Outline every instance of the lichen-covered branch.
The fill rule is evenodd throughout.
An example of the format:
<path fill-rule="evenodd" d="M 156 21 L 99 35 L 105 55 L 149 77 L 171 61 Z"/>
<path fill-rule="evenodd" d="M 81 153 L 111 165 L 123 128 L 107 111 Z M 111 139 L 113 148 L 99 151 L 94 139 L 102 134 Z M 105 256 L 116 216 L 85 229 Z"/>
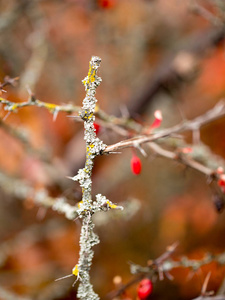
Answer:
<path fill-rule="evenodd" d="M 86 160 L 84 169 L 80 169 L 78 175 L 72 179 L 79 181 L 80 185 L 82 188 L 82 204 L 80 214 L 83 218 L 80 240 L 80 249 L 78 267 L 80 282 L 78 289 L 78 297 L 81 299 L 99 299 L 98 295 L 93 290 L 92 284 L 90 282 L 90 275 L 89 273 L 94 253 L 92 249 L 93 246 L 99 243 L 99 237 L 93 232 L 94 226 L 92 219 L 93 210 L 92 205 L 93 204 L 91 192 L 91 187 L 92 183 L 91 178 L 94 158 L 99 152 L 105 148 L 105 146 L 96 136 L 93 123 L 95 118 L 94 113 L 96 102 L 95 94 L 97 86 L 100 84 L 101 80 L 97 75 L 97 71 L 100 65 L 101 60 L 97 57 L 93 57 L 90 63 L 88 76 L 83 81 L 87 95 L 83 101 L 83 106 L 80 115 L 84 122 L 85 133 L 84 134 L 84 138 L 86 142 Z"/>
<path fill-rule="evenodd" d="M 113 208 L 121 208 L 111 202 L 100 194 L 96 195 L 95 200 L 92 199 L 92 171 L 94 164 L 94 160 L 97 155 L 111 153 L 127 147 L 131 147 L 140 148 L 141 144 L 148 143 L 149 148 L 157 154 L 179 162 L 183 164 L 199 171 L 212 179 L 218 180 L 222 177 L 220 173 L 216 173 L 216 169 L 201 161 L 197 161 L 193 153 L 188 156 L 177 148 L 174 152 L 163 149 L 160 145 L 152 142 L 164 138 L 171 137 L 175 134 L 189 130 L 194 132 L 199 130 L 203 125 L 221 117 L 225 115 L 225 104 L 222 102 L 218 103 L 215 107 L 203 115 L 191 120 L 183 122 L 173 127 L 161 130 L 155 133 L 147 133 L 144 127 L 134 121 L 124 118 L 118 118 L 107 115 L 96 106 L 97 99 L 95 97 L 96 89 L 101 82 L 101 78 L 97 76 L 97 72 L 100 65 L 101 59 L 97 57 L 92 57 L 90 63 L 88 75 L 83 81 L 86 92 L 82 108 L 68 104 L 69 105 L 59 105 L 43 102 L 37 99 L 31 93 L 29 99 L 25 102 L 15 103 L 0 97 L 0 103 L 4 104 L 5 111 L 14 112 L 23 107 L 30 106 L 45 107 L 55 118 L 59 112 L 63 111 L 68 113 L 77 112 L 84 123 L 84 139 L 86 143 L 86 153 L 85 166 L 71 179 L 79 182 L 82 189 L 82 200 L 77 205 L 73 206 L 67 203 L 66 199 L 62 198 L 53 199 L 44 192 L 41 191 L 34 194 L 34 202 L 47 207 L 51 207 L 58 212 L 65 214 L 66 218 L 71 220 L 77 218 L 82 219 L 82 225 L 80 239 L 80 246 L 79 259 L 72 272 L 79 280 L 78 297 L 82 300 L 98 300 L 99 296 L 94 291 L 90 279 L 90 270 L 94 253 L 93 246 L 99 243 L 99 239 L 94 230 L 94 224 L 92 218 L 93 214 L 99 211 L 106 211 Z M 225 264 L 224 254 L 215 256 L 210 255 L 199 261 L 192 261 L 185 258 L 178 261 L 174 261 L 170 259 L 156 260 L 151 264 L 146 267 L 142 267 L 132 264 L 132 270 L 137 276 L 134 282 L 142 278 L 145 274 L 158 272 L 159 277 L 176 267 L 185 266 L 193 269 L 198 268 L 212 260 L 217 261 L 221 264 Z M 135 133 L 144 133 L 110 146 L 105 145 L 97 136 L 94 128 L 95 116 L 97 116 L 104 122 L 112 126 L 112 129 L 119 130 L 122 135 L 128 136 Z M 6 129 L 12 135 L 24 142 L 22 137 Z M 8 79 L 0 87 L 0 91 L 5 86 L 12 83 Z"/>
<path fill-rule="evenodd" d="M 5 105 L 5 109 L 6 111 L 15 112 L 19 109 L 25 107 L 34 106 L 39 107 L 43 107 L 50 111 L 49 112 L 53 113 L 64 112 L 70 113 L 77 112 L 79 111 L 80 107 L 71 105 L 72 104 L 60 105 L 44 102 L 40 100 L 36 99 L 36 97 L 32 94 L 28 100 L 29 101 L 19 102 L 13 102 L 2 97 L 0 97 L 0 103 L 4 104 Z"/>
<path fill-rule="evenodd" d="M 45 102 L 38 99 L 36 97 L 34 94 L 31 94 L 28 101 L 19 102 L 15 102 L 0 96 L 0 103 L 4 104 L 5 111 L 12 112 L 16 112 L 20 109 L 24 107 L 36 106 L 37 107 L 46 109 L 56 117 L 59 112 L 65 112 L 69 114 L 77 113 L 81 110 L 80 106 L 70 104 L 60 105 L 53 103 Z M 127 136 L 127 130 L 125 129 L 134 130 L 137 132 L 141 132 L 142 126 L 138 123 L 132 119 L 128 118 L 123 118 L 110 115 L 105 112 L 96 106 L 94 114 L 103 122 L 105 127 L 109 127 L 113 130 L 119 133 L 120 135 Z M 6 85 L 4 81 L 4 83 L 0 85 L 0 89 Z M 78 121 L 81 119 L 77 118 L 74 120 Z M 14 79 L 10 78 L 12 82 L 12 80 Z"/>
<path fill-rule="evenodd" d="M 79 218 L 82 218 L 82 225 L 80 237 L 80 248 L 78 264 L 73 268 L 73 274 L 76 275 L 79 280 L 78 294 L 77 297 L 83 300 L 96 300 L 100 297 L 94 292 L 93 287 L 90 281 L 90 276 L 89 272 L 91 267 L 92 261 L 94 255 L 93 246 L 99 243 L 99 238 L 94 232 L 94 224 L 92 220 L 92 216 L 95 212 L 103 210 L 104 211 L 112 208 L 116 208 L 117 206 L 106 199 L 106 197 L 100 194 L 96 195 L 96 200 L 93 202 L 92 195 L 92 179 L 91 179 L 94 162 L 94 158 L 98 155 L 102 153 L 106 146 L 96 135 L 94 127 L 95 116 L 94 115 L 97 100 L 95 97 L 96 89 L 101 82 L 101 78 L 97 76 L 97 71 L 100 65 L 101 60 L 99 57 L 93 56 L 90 62 L 88 76 L 82 81 L 85 87 L 86 92 L 86 96 L 83 101 L 83 106 L 79 114 L 84 122 L 84 139 L 86 142 L 86 156 L 85 167 L 79 170 L 77 175 L 72 178 L 74 181 L 78 181 L 82 189 L 82 201 L 79 203 L 77 213 Z"/>
<path fill-rule="evenodd" d="M 86 89 L 88 97 L 85 98 L 85 105 L 83 108 L 69 104 L 65 105 L 58 105 L 41 101 L 37 99 L 32 93 L 27 101 L 16 103 L 0 97 L 0 103 L 4 104 L 4 109 L 10 112 L 14 112 L 21 108 L 29 106 L 45 107 L 53 116 L 54 120 L 58 113 L 63 111 L 67 113 L 79 112 L 90 135 L 89 129 L 93 127 L 89 124 L 92 124 L 96 115 L 100 119 L 104 127 L 109 127 L 122 136 L 128 136 L 138 134 L 134 137 L 106 147 L 97 146 L 99 139 L 95 139 L 95 146 L 91 143 L 87 146 L 86 165 L 84 169 L 80 170 L 78 176 L 85 177 L 83 173 L 88 172 L 91 155 L 94 157 L 100 150 L 101 154 L 108 153 L 112 153 L 124 148 L 133 147 L 142 150 L 141 146 L 146 143 L 153 152 L 161 156 L 171 159 L 200 172 L 204 174 L 209 178 L 214 181 L 220 180 L 220 174 L 215 173 L 218 167 L 225 167 L 225 162 L 217 157 L 215 162 L 215 157 L 200 144 L 191 147 L 193 151 L 187 155 L 186 153 L 182 152 L 182 147 L 186 147 L 185 143 L 176 142 L 174 151 L 169 151 L 160 145 L 167 146 L 171 141 L 165 137 L 173 137 L 173 135 L 188 130 L 199 133 L 199 129 L 204 125 L 225 115 L 225 105 L 223 101 L 219 102 L 216 106 L 204 114 L 192 120 L 184 121 L 177 125 L 170 128 L 160 130 L 157 132 L 146 133 L 148 129 L 128 118 L 119 118 L 111 116 L 99 109 L 99 107 L 95 106 L 95 102 L 92 103 L 92 112 L 86 109 L 88 105 L 88 99 L 93 96 L 89 87 L 94 75 L 90 73 L 82 83 L 89 85 Z M 41 159 L 46 160 L 46 156 L 34 150 L 30 147 L 28 139 L 23 136 L 18 130 L 0 121 L 0 125 L 11 135 L 15 137 L 19 140 L 30 150 L 35 151 Z M 10 78 L 6 77 L 4 81 L 0 86 L 0 90 L 7 85 L 14 85 L 18 78 Z M 101 82 L 98 80 L 95 87 Z M 82 120 L 76 117 L 76 121 Z M 92 79 L 88 78 L 92 75 Z M 217 195 L 217 191 L 213 191 Z M 145 133 L 141 136 L 140 133 Z"/>
<path fill-rule="evenodd" d="M 203 266 L 208 264 L 212 262 L 216 262 L 220 265 L 224 265 L 225 263 L 225 254 L 224 252 L 219 254 L 206 253 L 204 257 L 201 259 L 190 259 L 186 256 L 181 257 L 179 260 L 174 260 L 170 258 L 168 258 L 159 262 L 157 259 L 149 262 L 147 266 L 143 267 L 135 264 L 131 264 L 131 273 L 134 274 L 143 273 L 148 274 L 152 274 L 152 272 L 156 272 L 159 273 L 159 271 L 164 272 L 168 272 L 174 269 L 175 268 L 181 267 L 188 268 L 193 271 L 196 271 Z"/>
<path fill-rule="evenodd" d="M 65 105 L 58 105 L 41 101 L 37 99 L 32 93 L 27 101 L 16 103 L 0 97 L 0 103 L 4 104 L 4 109 L 9 112 L 14 112 L 23 107 L 32 106 L 43 107 L 53 114 L 54 120 L 58 113 L 63 111 L 67 113 L 80 112 L 80 118 L 76 118 L 76 121 L 83 121 L 87 135 L 86 139 L 89 140 L 87 145 L 86 164 L 85 168 L 80 170 L 76 178 L 79 182 L 79 177 L 85 178 L 90 170 L 92 159 L 97 154 L 112 153 L 124 148 L 133 147 L 142 150 L 142 144 L 147 144 L 150 149 L 155 153 L 161 156 L 171 159 L 200 172 L 204 174 L 213 181 L 218 181 L 222 175 L 216 172 L 218 167 L 225 167 L 225 162 L 217 157 L 215 162 L 215 157 L 201 144 L 191 146 L 192 152 L 187 155 L 187 153 L 182 152 L 182 147 L 186 147 L 185 143 L 176 142 L 173 151 L 169 151 L 160 145 L 167 146 L 171 141 L 167 137 L 172 137 L 176 134 L 189 130 L 193 132 L 198 132 L 202 126 L 225 115 L 225 103 L 222 101 L 204 114 L 192 120 L 184 121 L 177 125 L 172 127 L 160 130 L 156 132 L 148 131 L 149 127 L 144 127 L 133 120 L 126 118 L 119 118 L 109 115 L 100 109 L 95 104 L 97 100 L 94 98 L 96 88 L 102 79 L 96 76 L 97 69 L 93 72 L 89 71 L 88 76 L 83 80 L 87 94 L 85 99 L 83 108 L 69 104 Z M 109 127 L 120 135 L 128 137 L 133 135 L 133 137 L 108 146 L 104 148 L 102 142 L 99 144 L 100 139 L 96 138 L 94 143 L 90 142 L 90 138 L 93 138 L 93 122 L 97 116 L 104 127 Z M 30 148 L 28 139 L 21 135 L 19 131 L 0 121 L 0 125 L 11 135 L 15 137 L 19 140 L 29 149 L 35 151 L 41 159 L 46 160 L 46 156 Z M 6 77 L 4 81 L 0 86 L 0 90 L 7 85 L 14 85 L 18 78 L 12 78 Z M 95 76 L 97 80 L 94 85 L 94 89 L 90 88 Z M 91 111 L 88 103 L 91 98 L 95 99 L 91 104 Z M 214 194 L 218 197 L 218 191 L 214 189 Z M 219 195 L 220 200 L 224 196 Z"/>

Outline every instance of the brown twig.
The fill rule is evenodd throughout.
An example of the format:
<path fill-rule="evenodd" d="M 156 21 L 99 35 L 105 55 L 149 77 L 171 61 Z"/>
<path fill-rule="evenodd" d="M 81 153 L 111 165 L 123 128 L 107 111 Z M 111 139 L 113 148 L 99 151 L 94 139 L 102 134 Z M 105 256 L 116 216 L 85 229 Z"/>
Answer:
<path fill-rule="evenodd" d="M 177 151 L 170 151 L 163 148 L 160 145 L 153 141 L 167 137 L 175 136 L 174 134 L 190 130 L 193 131 L 200 129 L 204 125 L 224 116 L 225 114 L 225 104 L 222 100 L 213 108 L 204 114 L 192 120 L 185 121 L 173 127 L 161 130 L 155 134 L 147 135 L 139 135 L 137 136 L 106 147 L 102 154 L 112 153 L 128 147 L 141 148 L 140 145 L 148 143 L 149 148 L 159 155 L 171 159 L 198 171 L 208 176 L 212 176 L 215 175 L 215 170 L 197 161 L 191 157 L 192 155 L 187 156 Z M 0 102 L 6 105 L 4 110 L 14 111 L 27 106 L 45 107 L 53 116 L 59 112 L 67 112 L 65 113 L 79 112 L 82 108 L 70 104 L 62 105 L 58 105 L 51 103 L 44 102 L 35 98 L 35 97 L 32 93 L 28 101 L 16 103 L 0 97 Z M 129 119 L 111 116 L 98 108 L 95 114 L 100 118 L 100 122 L 107 127 L 108 127 L 115 131 L 122 136 L 129 135 L 131 129 L 137 132 L 143 131 L 143 127 L 135 121 L 129 121 Z M 23 142 L 25 146 L 29 146 L 28 141 L 20 134 L 12 128 L 8 128 L 2 121 L 1 126 L 8 132 Z M 75 118 L 77 122 L 81 118 Z"/>
<path fill-rule="evenodd" d="M 174 243 L 173 245 L 169 246 L 165 252 L 155 260 L 149 260 L 146 266 L 143 267 L 139 265 L 131 263 L 131 273 L 135 275 L 128 283 L 124 284 L 117 290 L 110 292 L 104 299 L 112 299 L 122 294 L 127 288 L 136 283 L 145 277 L 151 277 L 157 274 L 160 280 L 164 279 L 161 273 L 162 271 L 170 279 L 171 279 L 169 272 L 170 271 L 175 268 L 181 267 L 188 268 L 195 272 L 204 265 L 210 264 L 212 261 L 216 262 L 220 265 L 225 265 L 225 253 L 218 254 L 216 255 L 208 253 L 201 259 L 197 260 L 191 259 L 185 256 L 182 257 L 178 260 L 174 260 L 169 257 L 174 253 L 178 243 Z M 208 275 L 203 285 L 201 295 L 193 300 L 224 300 L 225 296 L 220 295 L 216 296 L 212 296 L 212 293 L 206 291 L 209 278 L 208 279 L 209 275 Z"/>
<path fill-rule="evenodd" d="M 131 263 L 130 262 L 131 273 L 136 275 L 135 276 L 135 277 L 125 284 L 121 284 L 119 288 L 116 290 L 112 291 L 107 295 L 106 295 L 105 299 L 112 299 L 122 294 L 126 291 L 126 289 L 135 284 L 144 278 L 144 277 L 148 276 L 152 277 L 156 272 L 160 277 L 162 275 L 161 272 L 165 271 L 160 269 L 163 263 L 174 252 L 178 245 L 178 241 L 170 246 L 168 246 L 165 252 L 155 260 L 149 260 L 147 263 L 147 267 L 141 267 L 135 264 Z"/>
<path fill-rule="evenodd" d="M 130 139 L 124 140 L 112 145 L 107 146 L 103 153 L 106 153 L 115 152 L 125 148 L 136 147 L 136 145 L 140 145 L 145 143 L 154 141 L 163 138 L 170 136 L 175 133 L 178 133 L 188 131 L 194 131 L 202 127 L 202 126 L 219 118 L 225 116 L 225 105 L 223 101 L 221 101 L 213 108 L 204 114 L 192 120 L 186 121 L 167 129 L 161 130 L 157 133 L 150 135 L 146 135 L 134 137 Z"/>
<path fill-rule="evenodd" d="M 157 144 L 153 142 L 152 142 L 148 144 L 149 148 L 150 148 L 157 154 L 164 157 L 171 159 L 187 166 L 200 172 L 201 173 L 205 174 L 206 176 L 210 176 L 214 175 L 215 171 L 204 165 L 192 159 L 192 158 L 182 154 L 183 153 L 178 153 L 166 150 L 161 147 Z"/>

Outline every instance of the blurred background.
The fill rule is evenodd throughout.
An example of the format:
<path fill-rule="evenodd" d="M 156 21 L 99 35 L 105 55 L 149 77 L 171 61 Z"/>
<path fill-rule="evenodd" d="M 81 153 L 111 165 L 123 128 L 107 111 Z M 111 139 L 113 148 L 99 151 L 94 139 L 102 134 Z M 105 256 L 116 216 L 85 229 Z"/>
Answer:
<path fill-rule="evenodd" d="M 100 108 L 109 114 L 119 117 L 130 116 L 142 125 L 152 124 L 154 117 L 154 110 L 161 110 L 163 117 L 161 128 L 172 126 L 186 119 L 191 119 L 206 112 L 225 96 L 225 2 L 221 0 L 184 1 L 174 0 L 0 0 L 0 81 L 4 82 L 5 76 L 20 77 L 16 86 L 5 87 L 0 96 L 13 102 L 27 101 L 31 91 L 40 101 L 81 106 L 85 93 L 81 80 L 87 75 L 89 62 L 92 55 L 100 56 L 102 61 L 99 73 L 103 81 L 97 91 L 96 97 Z M 34 199 L 48 197 L 65 197 L 72 206 L 81 200 L 81 191 L 78 184 L 65 177 L 75 175 L 79 168 L 83 167 L 85 159 L 85 145 L 83 139 L 83 125 L 62 112 L 54 115 L 44 108 L 25 107 L 9 114 L 1 105 L 0 116 L 0 267 L 0 299 L 16 299 L 59 300 L 76 299 L 76 286 L 72 287 L 74 277 L 55 282 L 54 280 L 70 273 L 78 259 L 80 221 L 70 221 L 56 212 L 35 203 Z M 207 252 L 220 253 L 224 251 L 225 241 L 224 237 L 225 231 L 224 213 L 218 214 L 213 203 L 213 193 L 206 177 L 175 162 L 157 156 L 146 147 L 147 158 L 137 152 L 142 161 L 142 173 L 136 177 L 130 170 L 131 149 L 124 149 L 121 154 L 97 157 L 93 174 L 93 195 L 101 193 L 115 203 L 123 203 L 126 209 L 122 215 L 112 211 L 95 215 L 96 231 L 100 237 L 101 243 L 95 247 L 95 255 L 91 272 L 94 289 L 103 300 L 114 287 L 113 278 L 119 274 L 125 284 L 132 278 L 129 268 L 129 261 L 145 266 L 148 259 L 156 259 L 169 245 L 179 240 L 179 245 L 174 255 L 177 259 L 181 255 L 199 259 Z M 173 271 L 174 280 L 155 281 L 152 299 L 191 299 L 199 295 L 206 273 L 212 271 L 208 289 L 218 291 L 225 274 L 225 267 L 212 263 L 191 274 L 190 270 L 178 269 Z M 220 119 L 202 128 L 200 145 L 204 144 L 204 153 L 214 152 L 215 167 L 222 164 L 225 153 L 225 119 Z M 129 137 L 121 136 L 101 125 L 99 137 L 108 145 Z M 136 299 L 136 284 L 121 299 Z M 188 132 L 185 136 L 185 143 L 192 143 L 192 136 Z"/>

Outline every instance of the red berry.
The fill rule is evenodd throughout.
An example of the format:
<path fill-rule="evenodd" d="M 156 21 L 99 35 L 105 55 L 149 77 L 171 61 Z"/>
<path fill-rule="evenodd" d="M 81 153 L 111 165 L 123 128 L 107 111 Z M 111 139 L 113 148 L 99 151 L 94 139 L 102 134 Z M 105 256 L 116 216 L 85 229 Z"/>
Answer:
<path fill-rule="evenodd" d="M 131 169 L 134 174 L 137 175 L 141 173 L 142 165 L 141 161 L 139 157 L 135 155 L 133 155 L 131 159 Z"/>
<path fill-rule="evenodd" d="M 162 120 L 163 120 L 161 111 L 160 110 L 156 110 L 154 113 L 154 116 L 155 118 L 153 122 L 149 128 L 146 133 L 149 134 L 151 133 L 153 129 L 160 127 Z"/>
<path fill-rule="evenodd" d="M 154 112 L 154 115 L 155 119 L 152 125 L 151 126 L 152 130 L 153 128 L 157 128 L 161 125 L 162 119 L 162 114 L 160 110 L 158 110 Z"/>
<path fill-rule="evenodd" d="M 94 128 L 97 136 L 98 132 L 99 134 L 100 129 L 100 125 L 94 122 L 93 126 L 94 124 Z"/>
<path fill-rule="evenodd" d="M 225 185 L 225 181 L 223 179 L 219 179 L 218 181 L 218 185 L 221 187 L 224 187 Z"/>
<path fill-rule="evenodd" d="M 148 298 L 149 294 L 150 296 L 153 290 L 153 285 L 151 280 L 146 278 L 146 279 L 141 280 L 141 282 L 140 282 L 137 290 L 138 296 L 140 300 L 144 300 Z"/>
<path fill-rule="evenodd" d="M 109 9 L 115 6 L 115 2 L 117 1 L 114 0 L 98 0 L 98 2 L 99 6 L 105 9 Z"/>

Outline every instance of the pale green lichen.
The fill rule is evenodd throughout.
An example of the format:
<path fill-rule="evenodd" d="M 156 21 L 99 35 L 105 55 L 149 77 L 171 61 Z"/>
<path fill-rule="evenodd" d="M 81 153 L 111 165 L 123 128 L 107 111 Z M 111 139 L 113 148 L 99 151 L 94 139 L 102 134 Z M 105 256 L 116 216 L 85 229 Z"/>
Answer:
<path fill-rule="evenodd" d="M 95 96 L 97 86 L 101 83 L 101 78 L 97 76 L 97 71 L 100 65 L 101 59 L 94 56 L 90 62 L 88 76 L 83 81 L 87 95 L 83 101 L 83 106 L 80 115 L 84 122 L 84 139 L 86 142 L 86 158 L 85 167 L 79 171 L 77 175 L 72 180 L 77 180 L 82 188 L 82 200 L 77 211 L 78 215 L 83 218 L 80 239 L 80 248 L 78 265 L 79 273 L 79 284 L 77 296 L 79 299 L 86 300 L 96 300 L 100 297 L 93 291 L 93 287 L 90 281 L 90 277 L 89 273 L 94 253 L 92 247 L 99 243 L 99 237 L 93 232 L 94 224 L 92 220 L 92 215 L 97 210 L 93 206 L 91 191 L 92 184 L 91 177 L 94 163 L 93 161 L 96 155 L 99 155 L 101 151 L 105 149 L 106 145 L 99 139 L 96 136 L 93 123 L 94 123 L 95 119 L 94 113 L 97 100 L 94 96 Z"/>
<path fill-rule="evenodd" d="M 90 274 L 89 274 L 94 254 L 92 247 L 100 242 L 98 237 L 94 232 L 94 224 L 92 218 L 93 214 L 99 211 L 106 211 L 110 209 L 121 209 L 122 207 L 116 205 L 100 194 L 96 195 L 96 200 L 92 201 L 92 182 L 91 178 L 94 162 L 94 158 L 102 152 L 107 147 L 96 135 L 94 127 L 95 116 L 94 115 L 97 100 L 95 96 L 97 86 L 101 83 L 101 78 L 97 76 L 97 71 L 100 65 L 101 60 L 99 57 L 93 56 L 90 62 L 88 76 L 82 81 L 85 87 L 86 92 L 86 96 L 83 101 L 83 105 L 79 114 L 84 122 L 84 139 L 86 143 L 86 156 L 85 167 L 79 170 L 77 175 L 71 178 L 73 181 L 78 181 L 82 189 L 82 201 L 79 202 L 76 208 L 76 213 L 79 218 L 82 218 L 82 224 L 79 245 L 80 243 L 80 247 L 78 264 L 73 268 L 72 273 L 76 276 L 79 283 L 77 297 L 82 300 L 98 300 L 99 296 L 94 292 L 93 287 L 90 281 Z"/>
<path fill-rule="evenodd" d="M 67 219 L 72 220 L 74 220 L 78 215 L 77 208 L 67 203 L 66 202 L 63 198 L 60 198 L 53 204 L 52 209 L 60 213 L 64 213 Z"/>

